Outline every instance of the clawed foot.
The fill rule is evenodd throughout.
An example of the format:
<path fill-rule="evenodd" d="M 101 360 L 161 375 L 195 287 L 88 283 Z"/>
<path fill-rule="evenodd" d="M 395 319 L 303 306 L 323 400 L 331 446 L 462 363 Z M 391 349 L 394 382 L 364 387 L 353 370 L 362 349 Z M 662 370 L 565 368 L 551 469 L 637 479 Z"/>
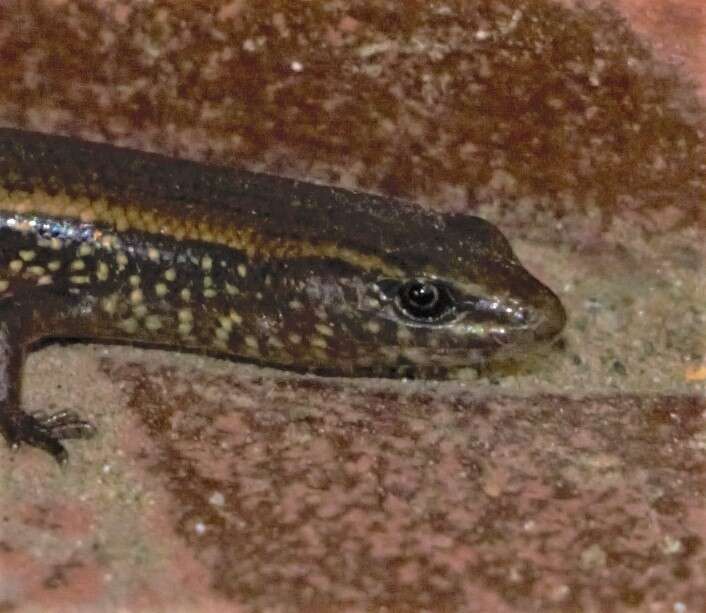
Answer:
<path fill-rule="evenodd" d="M 10 443 L 14 448 L 24 443 L 47 451 L 60 464 L 65 464 L 68 458 L 68 453 L 60 441 L 68 439 L 82 439 L 89 438 L 95 434 L 95 429 L 92 424 L 80 418 L 75 412 L 65 410 L 50 414 L 43 412 L 36 412 L 32 414 L 23 414 L 21 419 L 11 424 L 9 436 Z"/>

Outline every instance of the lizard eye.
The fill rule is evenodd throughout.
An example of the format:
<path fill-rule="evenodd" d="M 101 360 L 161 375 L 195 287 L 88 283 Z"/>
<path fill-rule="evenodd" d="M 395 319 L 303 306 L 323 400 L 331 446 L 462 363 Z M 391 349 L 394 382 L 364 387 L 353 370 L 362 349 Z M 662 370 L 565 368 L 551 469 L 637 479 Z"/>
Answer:
<path fill-rule="evenodd" d="M 452 313 L 455 307 L 455 302 L 447 286 L 433 281 L 417 279 L 405 282 L 399 286 L 396 297 L 395 304 L 399 311 L 408 318 L 424 322 L 432 322 L 437 321 Z"/>

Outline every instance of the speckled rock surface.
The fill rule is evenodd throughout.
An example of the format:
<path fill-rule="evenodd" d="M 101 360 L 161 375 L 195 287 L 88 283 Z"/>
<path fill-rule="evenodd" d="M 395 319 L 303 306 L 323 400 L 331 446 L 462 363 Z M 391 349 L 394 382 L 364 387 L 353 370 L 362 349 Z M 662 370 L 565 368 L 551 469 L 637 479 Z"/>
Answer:
<path fill-rule="evenodd" d="M 0 3 L 0 124 L 64 133 L 404 196 L 439 209 L 481 213 L 504 228 L 527 267 L 559 293 L 571 317 L 559 346 L 508 368 L 462 372 L 447 382 L 326 379 L 291 374 L 198 356 L 119 346 L 47 344 L 30 356 L 22 396 L 28 409 L 75 409 L 99 425 L 97 439 L 71 445 L 71 464 L 63 471 L 34 449 L 12 453 L 0 445 L 0 610 L 419 611 L 648 611 L 681 613 L 706 609 L 706 473 L 706 220 L 703 127 L 706 15 L 699 0 L 623 0 L 607 4 L 533 0 L 421 2 L 229 2 L 209 4 L 48 1 Z"/>

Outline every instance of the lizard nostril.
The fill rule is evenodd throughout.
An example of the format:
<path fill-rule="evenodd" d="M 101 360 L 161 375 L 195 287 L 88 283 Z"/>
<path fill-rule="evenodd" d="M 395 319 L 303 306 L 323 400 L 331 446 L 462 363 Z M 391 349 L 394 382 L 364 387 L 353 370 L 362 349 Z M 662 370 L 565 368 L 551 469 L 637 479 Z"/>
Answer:
<path fill-rule="evenodd" d="M 515 317 L 516 321 L 520 324 L 527 324 L 531 322 L 532 316 L 532 312 L 529 308 L 525 307 L 520 307 L 515 312 Z"/>

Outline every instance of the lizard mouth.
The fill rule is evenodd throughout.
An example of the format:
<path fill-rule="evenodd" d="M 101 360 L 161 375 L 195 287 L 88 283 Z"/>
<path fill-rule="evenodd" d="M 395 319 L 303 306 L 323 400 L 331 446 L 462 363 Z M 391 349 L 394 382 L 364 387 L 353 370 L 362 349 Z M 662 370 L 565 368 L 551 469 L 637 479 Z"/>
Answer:
<path fill-rule="evenodd" d="M 525 308 L 522 315 L 523 321 L 515 325 L 500 325 L 489 331 L 489 336 L 498 346 L 497 353 L 501 355 L 519 354 L 533 347 L 550 343 L 560 335 L 567 321 L 566 311 L 557 296 L 547 288 L 543 288 L 542 292 L 537 295 L 530 306 Z"/>
<path fill-rule="evenodd" d="M 552 341 L 562 332 L 567 320 L 567 314 L 560 300 L 552 291 L 544 287 L 544 291 L 538 296 L 533 306 L 533 310 L 536 315 L 531 325 L 531 329 L 534 337 L 534 341 L 538 343 L 544 343 Z"/>

